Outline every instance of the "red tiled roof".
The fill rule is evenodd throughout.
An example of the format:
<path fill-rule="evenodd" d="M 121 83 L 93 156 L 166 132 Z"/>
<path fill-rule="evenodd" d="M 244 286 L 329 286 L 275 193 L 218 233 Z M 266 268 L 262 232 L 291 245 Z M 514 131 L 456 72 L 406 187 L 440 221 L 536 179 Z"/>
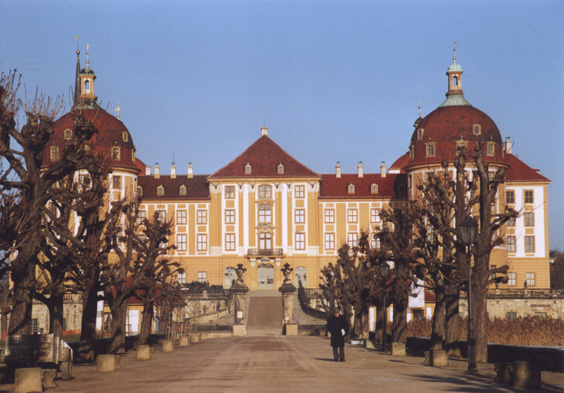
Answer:
<path fill-rule="evenodd" d="M 159 199 L 168 200 L 173 199 L 178 200 L 201 199 L 209 199 L 209 189 L 207 179 L 207 175 L 196 175 L 192 178 L 189 178 L 185 175 L 177 175 L 175 179 L 168 175 L 161 175 L 158 179 L 153 175 L 143 175 L 138 177 L 138 184 L 142 189 L 142 196 L 143 200 L 151 199 Z M 164 196 L 157 196 L 157 188 L 162 185 L 164 188 Z M 180 195 L 180 186 L 186 185 L 186 195 Z"/>
<path fill-rule="evenodd" d="M 507 154 L 506 157 L 509 167 L 506 172 L 506 181 L 549 181 L 549 179 L 540 174 L 537 170 L 531 168 L 523 162 L 518 158 L 512 154 Z"/>
<path fill-rule="evenodd" d="M 402 174 L 389 174 L 383 179 L 380 174 L 365 174 L 362 178 L 355 174 L 343 174 L 338 179 L 335 174 L 323 175 L 320 190 L 320 198 L 348 198 L 352 199 L 359 198 L 380 198 L 403 197 L 400 193 L 400 186 L 403 185 L 403 190 L 405 193 L 406 176 Z M 355 194 L 348 194 L 348 187 L 351 183 L 355 186 Z M 372 194 L 371 190 L 372 184 L 378 184 L 378 194 Z"/>
<path fill-rule="evenodd" d="M 409 164 L 410 158 L 409 152 L 407 152 L 407 153 L 398 158 L 392 165 L 389 169 L 392 170 L 392 169 L 396 169 L 400 171 L 400 173 L 404 173 L 406 172 L 402 169 Z"/>
<path fill-rule="evenodd" d="M 236 158 L 228 164 L 210 176 L 210 178 L 233 177 L 276 177 L 280 178 L 297 177 L 319 178 L 320 176 L 299 162 L 268 137 L 267 135 L 263 135 Z M 251 165 L 252 173 L 248 175 L 245 174 L 245 167 L 247 163 Z M 283 164 L 284 168 L 284 174 L 278 174 L 277 169 L 279 164 Z"/>

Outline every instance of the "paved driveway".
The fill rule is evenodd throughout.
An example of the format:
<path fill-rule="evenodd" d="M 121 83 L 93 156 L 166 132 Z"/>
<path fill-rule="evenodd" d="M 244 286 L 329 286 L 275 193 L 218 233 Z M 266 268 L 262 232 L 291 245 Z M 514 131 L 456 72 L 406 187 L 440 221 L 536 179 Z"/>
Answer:
<path fill-rule="evenodd" d="M 214 339 L 206 340 L 188 347 L 178 348 L 172 353 L 162 353 L 156 349 L 154 359 L 138 362 L 133 351 L 122 357 L 122 370 L 110 373 L 97 373 L 94 366 L 78 366 L 74 368 L 75 379 L 66 382 L 58 380 L 58 388 L 48 390 L 54 393 L 71 392 L 77 393 L 86 392 L 168 392 L 219 392 L 381 392 L 506 392 L 513 391 L 493 384 L 493 370 L 491 365 L 480 365 L 481 376 L 467 376 L 464 372 L 466 362 L 451 360 L 448 368 L 434 368 L 422 366 L 422 357 L 394 357 L 359 347 L 346 346 L 346 363 L 333 362 L 328 339 L 324 337 L 312 337 L 258 336 Z M 548 392 L 564 391 L 561 374 L 550 374 Z"/>

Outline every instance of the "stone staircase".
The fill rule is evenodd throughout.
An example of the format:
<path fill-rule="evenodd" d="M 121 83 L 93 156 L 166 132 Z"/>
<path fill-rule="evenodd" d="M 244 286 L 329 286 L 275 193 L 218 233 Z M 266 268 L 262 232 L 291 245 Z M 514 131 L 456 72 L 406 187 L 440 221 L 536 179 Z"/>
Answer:
<path fill-rule="evenodd" d="M 247 322 L 247 335 L 252 336 L 282 335 L 283 323 L 282 298 L 280 293 L 276 291 L 253 291 L 248 293 L 247 300 L 248 304 L 247 307 L 248 311 Z"/>

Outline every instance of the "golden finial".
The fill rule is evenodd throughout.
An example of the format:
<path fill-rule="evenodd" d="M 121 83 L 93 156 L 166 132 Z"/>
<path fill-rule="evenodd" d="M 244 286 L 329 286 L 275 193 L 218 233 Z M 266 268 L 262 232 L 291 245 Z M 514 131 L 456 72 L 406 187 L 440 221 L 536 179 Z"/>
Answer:
<path fill-rule="evenodd" d="M 454 41 L 453 50 L 453 61 L 456 62 L 456 40 Z"/>
<path fill-rule="evenodd" d="M 120 119 L 120 109 L 121 111 L 119 104 L 119 102 L 117 102 L 117 108 L 116 106 L 115 110 L 117 113 L 117 119 Z"/>
<path fill-rule="evenodd" d="M 90 45 L 89 44 L 85 45 L 87 46 L 86 57 L 86 65 L 89 66 L 89 49 Z"/>
<path fill-rule="evenodd" d="M 418 113 L 419 111 L 419 118 L 421 118 L 421 100 L 419 100 Z"/>

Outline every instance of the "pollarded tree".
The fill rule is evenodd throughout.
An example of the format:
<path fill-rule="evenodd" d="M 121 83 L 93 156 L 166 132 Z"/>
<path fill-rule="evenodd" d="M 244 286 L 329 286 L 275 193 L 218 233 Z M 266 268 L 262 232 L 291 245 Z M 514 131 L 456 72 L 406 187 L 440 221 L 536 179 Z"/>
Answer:
<path fill-rule="evenodd" d="M 27 334 L 30 330 L 33 291 L 36 283 L 35 270 L 40 262 L 40 253 L 44 234 L 42 226 L 43 213 L 48 201 L 52 198 L 52 187 L 59 181 L 86 167 L 93 158 L 82 143 L 90 138 L 96 131 L 94 127 L 77 113 L 74 118 L 73 140 L 58 154 L 53 156 L 52 163 L 48 167 L 42 168 L 43 154 L 53 132 L 53 121 L 62 106 L 60 99 L 53 100 L 37 95 L 33 101 L 24 106 L 25 123 L 20 129 L 15 122 L 22 108 L 22 102 L 16 97 L 20 83 L 11 72 L 0 77 L 0 158 L 8 165 L 0 178 L 1 189 L 18 193 L 18 208 L 17 237 L 14 243 L 14 256 L 10 268 L 13 285 L 13 298 L 9 330 L 9 334 Z"/>

